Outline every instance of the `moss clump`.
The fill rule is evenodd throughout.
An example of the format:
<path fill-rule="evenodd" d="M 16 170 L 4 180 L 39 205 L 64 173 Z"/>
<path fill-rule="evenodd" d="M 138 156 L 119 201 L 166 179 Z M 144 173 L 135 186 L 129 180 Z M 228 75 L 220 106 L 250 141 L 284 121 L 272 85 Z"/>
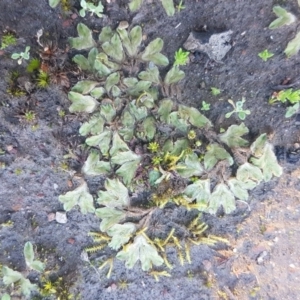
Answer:
<path fill-rule="evenodd" d="M 1 46 L 0 50 L 2 50 L 12 45 L 15 45 L 17 40 L 15 35 L 12 33 L 7 33 L 3 35 L 1 41 Z"/>

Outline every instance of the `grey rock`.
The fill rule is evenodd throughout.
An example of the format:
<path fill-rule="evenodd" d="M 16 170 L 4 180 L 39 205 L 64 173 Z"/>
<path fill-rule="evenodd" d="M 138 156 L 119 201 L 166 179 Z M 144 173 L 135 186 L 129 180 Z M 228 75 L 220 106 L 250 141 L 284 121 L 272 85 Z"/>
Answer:
<path fill-rule="evenodd" d="M 232 47 L 230 43 L 231 39 L 231 36 L 233 32 L 230 30 L 224 32 L 218 33 L 198 32 L 192 31 L 183 46 L 187 50 L 193 52 L 198 51 L 206 53 L 210 59 L 217 61 L 221 61 Z"/>

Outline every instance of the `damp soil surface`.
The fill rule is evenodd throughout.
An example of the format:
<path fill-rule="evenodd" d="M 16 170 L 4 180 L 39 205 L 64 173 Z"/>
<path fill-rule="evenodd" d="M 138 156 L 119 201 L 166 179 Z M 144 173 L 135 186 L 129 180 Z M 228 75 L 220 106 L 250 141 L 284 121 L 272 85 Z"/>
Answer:
<path fill-rule="evenodd" d="M 159 1 L 145 0 L 140 10 L 132 14 L 128 8 L 128 1 L 104 0 L 105 14 L 102 19 L 88 16 L 82 19 L 78 13 L 79 1 L 73 2 L 70 12 L 63 12 L 60 7 L 52 10 L 46 0 L 0 0 L 0 39 L 7 30 L 17 35 L 17 44 L 0 51 L 0 264 L 22 272 L 26 269 L 23 253 L 24 242 L 31 241 L 35 246 L 39 259 L 47 259 L 47 269 L 55 278 L 63 278 L 66 287 L 72 295 L 70 299 L 172 299 L 176 300 L 189 299 L 299 299 L 300 291 L 300 229 L 300 129 L 297 124 L 297 116 L 286 120 L 284 105 L 269 105 L 268 100 L 274 92 L 291 86 L 299 90 L 300 55 L 287 59 L 283 52 L 288 42 L 295 36 L 299 22 L 271 31 L 267 26 L 276 18 L 271 8 L 278 3 L 300 18 L 300 9 L 296 1 L 198 0 L 184 2 L 185 8 L 171 17 L 167 16 Z M 221 61 L 214 61 L 202 52 L 190 54 L 190 61 L 183 69 L 186 75 L 181 85 L 178 102 L 200 109 L 203 100 L 211 104 L 211 110 L 203 112 L 215 125 L 216 130 L 241 122 L 237 117 L 225 118 L 225 114 L 233 109 L 227 99 L 240 100 L 246 98 L 245 107 L 252 112 L 244 121 L 253 136 L 266 131 L 275 149 L 277 157 L 284 171 L 282 176 L 260 186 L 251 192 L 249 203 L 237 202 L 237 210 L 229 215 L 203 215 L 211 233 L 228 239 L 230 245 L 210 247 L 206 245 L 192 247 L 191 252 L 192 263 L 181 266 L 175 250 L 170 248 L 167 255 L 174 268 L 168 272 L 173 276 L 160 278 L 159 282 L 137 265 L 131 270 L 126 269 L 122 261 L 115 260 L 114 267 L 110 278 L 106 278 L 107 269 L 98 270 L 99 263 L 109 257 L 109 253 L 101 251 L 91 255 L 88 262 L 82 258 L 82 250 L 93 243 L 87 233 L 98 230 L 100 221 L 91 214 L 83 215 L 76 208 L 66 214 L 67 222 L 56 222 L 56 212 L 64 213 L 63 206 L 58 200 L 59 195 L 75 188 L 82 176 L 81 168 L 87 156 L 83 138 L 79 136 L 78 130 L 85 116 L 69 114 L 68 86 L 63 84 L 52 84 L 44 90 L 28 86 L 29 80 L 25 62 L 20 66 L 10 57 L 13 52 L 23 51 L 26 46 L 31 46 L 30 57 L 39 57 L 40 47 L 37 42 L 36 33 L 42 28 L 44 32 L 44 37 L 61 49 L 61 60 L 71 74 L 68 79 L 72 87 L 78 77 L 71 60 L 75 53 L 68 45 L 68 37 L 76 36 L 76 25 L 80 22 L 87 24 L 96 34 L 105 26 L 117 27 L 120 21 L 128 21 L 130 26 L 142 25 L 144 34 L 151 40 L 159 36 L 164 42 L 163 53 L 172 60 L 175 51 L 182 48 L 191 31 L 215 33 L 231 30 L 231 49 Z M 14 96 L 9 93 L 11 75 L 17 70 L 20 76 L 13 87 L 25 91 L 24 95 Z M 95 195 L 103 185 L 104 178 L 86 178 L 91 193 Z M 265 63 L 258 57 L 258 53 L 267 49 L 275 55 Z M 169 220 L 183 218 L 182 211 L 175 211 Z M 216 96 L 211 95 L 211 87 L 219 88 L 222 93 Z M 164 219 L 167 212 L 162 212 L 156 218 Z M 28 118 L 28 112 L 34 112 L 34 118 Z M 0 295 L 6 291 L 0 283 Z M 22 299 L 12 293 L 13 299 Z M 32 273 L 31 280 L 36 281 Z M 55 299 L 46 297 L 37 299 Z"/>

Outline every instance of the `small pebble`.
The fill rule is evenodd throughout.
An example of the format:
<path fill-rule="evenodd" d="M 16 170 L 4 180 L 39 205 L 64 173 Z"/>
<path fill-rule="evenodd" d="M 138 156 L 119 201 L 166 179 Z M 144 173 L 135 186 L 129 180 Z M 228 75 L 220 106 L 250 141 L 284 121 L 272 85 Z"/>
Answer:
<path fill-rule="evenodd" d="M 65 212 L 56 212 L 56 214 L 55 218 L 57 222 L 63 224 L 67 223 L 67 217 Z"/>
<path fill-rule="evenodd" d="M 55 220 L 55 214 L 53 213 L 49 213 L 47 217 L 48 217 L 48 222 L 50 222 L 54 220 Z"/>
<path fill-rule="evenodd" d="M 257 258 L 257 262 L 258 264 L 262 264 L 263 263 L 265 258 L 267 257 L 268 253 L 267 251 L 263 251 Z"/>
<path fill-rule="evenodd" d="M 126 21 L 121 21 L 118 26 L 118 29 L 127 29 L 129 27 L 129 23 Z"/>
<path fill-rule="evenodd" d="M 110 285 L 107 289 L 106 288 L 107 292 L 111 292 L 116 290 L 117 289 L 117 285 L 114 283 L 112 283 L 111 286 Z"/>

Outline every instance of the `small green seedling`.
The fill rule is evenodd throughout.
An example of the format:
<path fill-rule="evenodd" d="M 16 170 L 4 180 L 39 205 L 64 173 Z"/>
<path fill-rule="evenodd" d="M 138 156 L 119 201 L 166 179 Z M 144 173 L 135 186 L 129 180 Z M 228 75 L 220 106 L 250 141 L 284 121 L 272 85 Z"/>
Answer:
<path fill-rule="evenodd" d="M 23 59 L 26 60 L 28 60 L 30 56 L 29 49 L 30 51 L 30 46 L 26 46 L 25 51 L 23 52 L 17 53 L 13 53 L 11 57 L 13 59 L 18 60 L 18 63 L 19 65 L 22 64 Z"/>
<path fill-rule="evenodd" d="M 29 123 L 33 122 L 35 120 L 36 116 L 35 112 L 28 110 L 30 111 L 25 112 L 25 117 L 24 115 L 25 120 Z"/>
<path fill-rule="evenodd" d="M 210 109 L 210 103 L 208 103 L 204 101 L 202 101 L 202 105 L 201 110 L 204 111 L 209 111 Z"/>
<path fill-rule="evenodd" d="M 266 62 L 268 59 L 274 56 L 275 55 L 267 50 L 269 49 L 265 49 L 265 50 L 259 53 L 258 55 L 262 60 Z"/>
<path fill-rule="evenodd" d="M 175 52 L 175 57 L 174 55 L 175 60 L 174 65 L 177 66 L 182 65 L 186 65 L 188 61 L 189 57 L 189 52 L 187 51 L 182 50 L 182 48 L 179 49 L 179 50 Z"/>
<path fill-rule="evenodd" d="M 243 107 L 244 102 L 245 104 L 246 99 L 243 97 L 241 101 L 237 101 L 236 104 L 230 99 L 227 101 L 233 106 L 234 110 L 230 112 L 225 115 L 225 118 L 230 118 L 233 113 L 237 113 L 238 117 L 242 120 L 245 120 L 247 114 L 248 116 L 251 113 L 250 110 L 244 110 Z"/>
<path fill-rule="evenodd" d="M 41 70 L 40 71 L 37 77 L 37 86 L 40 88 L 44 88 L 48 87 L 50 82 L 50 78 L 48 73 Z"/>
<path fill-rule="evenodd" d="M 180 1 L 180 2 L 176 7 L 178 11 L 179 12 L 184 9 L 185 9 L 185 6 L 183 4 L 183 0 Z"/>
<path fill-rule="evenodd" d="M 293 23 L 297 20 L 295 16 L 283 8 L 279 6 L 274 6 L 273 8 L 273 12 L 276 14 L 277 18 L 269 25 L 269 29 L 275 29 L 282 26 L 287 25 L 289 25 Z"/>
<path fill-rule="evenodd" d="M 212 95 L 216 96 L 220 94 L 221 92 L 221 90 L 215 87 L 211 87 L 211 91 Z"/>
<path fill-rule="evenodd" d="M 288 118 L 298 113 L 300 106 L 300 89 L 298 90 L 288 89 L 286 90 L 281 90 L 283 91 L 273 93 L 273 94 L 270 100 L 269 99 L 269 104 L 273 104 L 277 102 L 287 103 L 293 105 L 287 107 L 285 117 Z"/>
<path fill-rule="evenodd" d="M 3 266 L 2 270 L 3 278 L 3 283 L 8 286 L 14 284 L 19 287 L 23 295 L 27 296 L 26 298 L 27 300 L 31 293 L 31 291 L 38 289 L 36 284 L 32 284 L 29 279 L 28 279 L 21 273 L 17 271 L 15 271 L 6 266 Z M 37 260 L 34 260 L 34 252 L 32 243 L 28 242 L 26 242 L 24 246 L 24 254 L 26 265 L 28 270 L 34 270 L 38 272 L 43 272 L 45 268 L 45 264 Z M 10 298 L 5 297 L 5 300 Z"/>
<path fill-rule="evenodd" d="M 87 2 L 85 0 L 81 0 L 80 4 L 82 8 L 79 12 L 79 13 L 81 17 L 85 17 L 86 13 L 86 11 L 91 13 L 91 17 L 94 13 L 95 14 L 100 18 L 104 17 L 103 16 L 103 10 L 104 8 L 101 2 L 100 1 L 96 7 L 93 3 Z"/>
<path fill-rule="evenodd" d="M 9 33 L 2 35 L 1 43 L 1 47 L 0 50 L 2 50 L 6 48 L 11 45 L 15 45 L 16 43 L 16 38 L 13 34 Z"/>

